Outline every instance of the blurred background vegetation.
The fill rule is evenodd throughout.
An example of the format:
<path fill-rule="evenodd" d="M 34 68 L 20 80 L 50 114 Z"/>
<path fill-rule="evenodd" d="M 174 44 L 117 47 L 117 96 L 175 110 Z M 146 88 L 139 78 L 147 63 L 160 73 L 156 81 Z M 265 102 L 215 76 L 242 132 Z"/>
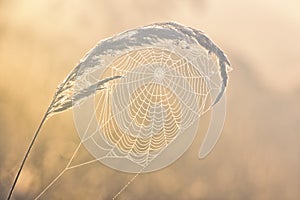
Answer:
<path fill-rule="evenodd" d="M 300 105 L 300 55 L 300 2 L 296 0 L 281 1 L 277 0 L 256 0 L 248 1 L 230 0 L 226 1 L 208 0 L 163 1 L 159 0 L 92 0 L 88 1 L 70 0 L 0 0 L 0 199 L 4 199 L 34 132 L 54 93 L 56 87 L 83 56 L 90 49 L 100 40 L 122 31 L 157 22 L 174 21 L 205 31 L 227 54 L 234 69 L 230 74 L 230 82 L 227 92 L 228 102 L 225 126 L 219 142 L 211 154 L 205 160 L 198 160 L 197 153 L 205 131 L 199 130 L 198 136 L 187 153 L 171 166 L 160 171 L 141 175 L 120 195 L 120 199 L 298 199 L 300 195 Z M 72 118 L 72 112 L 68 111 L 52 118 L 46 123 L 17 184 L 14 199 L 32 199 L 63 169 L 79 142 Z M 97 162 L 66 172 L 40 199 L 111 199 L 133 175 L 114 171 Z M 82 148 L 76 162 L 92 159 L 88 153 Z"/>

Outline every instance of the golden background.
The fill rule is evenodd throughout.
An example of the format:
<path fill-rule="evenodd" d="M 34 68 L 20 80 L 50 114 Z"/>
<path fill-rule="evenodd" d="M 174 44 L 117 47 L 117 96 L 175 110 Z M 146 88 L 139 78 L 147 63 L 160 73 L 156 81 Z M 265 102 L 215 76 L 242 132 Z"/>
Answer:
<path fill-rule="evenodd" d="M 230 80 L 227 92 L 227 117 L 221 138 L 211 154 L 205 160 L 198 160 L 197 155 L 204 133 L 200 131 L 190 149 L 176 162 L 161 171 L 141 175 L 120 195 L 118 199 L 298 199 L 300 195 L 300 105 L 300 55 L 300 2 L 296 0 L 279 1 L 269 0 L 240 1 L 236 0 L 221 1 L 213 0 L 164 0 L 139 1 L 135 0 L 80 1 L 76 0 L 0 0 L 0 200 L 5 198 L 25 151 L 40 120 L 51 100 L 57 86 L 67 75 L 85 54 L 90 49 L 100 40 L 122 31 L 157 22 L 174 21 L 205 31 L 226 53 L 234 70 L 230 74 Z M 79 142 L 72 118 L 72 110 L 52 117 L 43 128 L 23 171 L 14 193 L 14 199 L 33 199 L 65 166 Z M 133 175 L 115 171 L 95 161 L 95 163 L 68 171 L 40 199 L 111 199 Z M 92 158 L 83 149 L 77 159 L 78 163 Z"/>

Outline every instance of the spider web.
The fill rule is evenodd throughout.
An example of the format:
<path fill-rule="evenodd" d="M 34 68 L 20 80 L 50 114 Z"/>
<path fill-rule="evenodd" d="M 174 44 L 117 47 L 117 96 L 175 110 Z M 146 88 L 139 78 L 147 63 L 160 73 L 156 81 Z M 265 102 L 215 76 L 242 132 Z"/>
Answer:
<path fill-rule="evenodd" d="M 152 48 L 148 48 L 129 53 L 119 58 L 106 69 L 107 76 L 117 75 L 126 76 L 125 80 L 117 81 L 117 85 L 112 85 L 110 91 L 98 94 L 98 101 L 103 102 L 101 108 L 97 110 L 98 119 L 100 120 L 99 127 L 101 129 L 108 146 L 113 149 L 115 146 L 118 151 L 111 151 L 109 156 L 118 158 L 123 157 L 132 161 L 143 167 L 147 165 L 183 131 L 184 131 L 200 117 L 205 111 L 205 103 L 210 91 L 205 86 L 205 79 L 186 59 L 177 56 L 173 53 L 169 51 Z"/>
<path fill-rule="evenodd" d="M 105 68 L 101 67 L 94 73 L 88 73 L 80 78 L 77 84 L 77 89 L 80 90 L 100 80 L 114 76 L 122 76 L 123 78 L 110 81 L 101 92 L 96 92 L 95 95 L 79 102 L 76 106 L 79 110 L 92 102 L 93 112 L 93 117 L 87 118 L 81 131 L 79 131 L 81 141 L 74 152 L 65 168 L 44 189 L 35 199 L 39 198 L 67 171 L 98 161 L 118 170 L 137 173 L 115 197 L 123 191 L 140 172 L 147 171 L 153 171 L 169 165 L 182 155 L 194 138 L 199 118 L 211 108 L 213 100 L 211 96 L 212 91 L 220 91 L 220 74 L 217 60 L 210 57 L 202 51 L 187 51 L 183 53 L 174 48 L 157 48 L 149 47 L 130 51 L 116 58 Z M 71 164 L 83 143 L 95 159 L 75 165 Z M 186 132 L 191 132 L 185 140 L 189 140 L 184 145 L 180 145 L 179 138 L 189 134 Z M 159 157 L 167 151 L 172 152 L 170 156 Z M 154 166 L 149 166 L 154 162 Z"/>

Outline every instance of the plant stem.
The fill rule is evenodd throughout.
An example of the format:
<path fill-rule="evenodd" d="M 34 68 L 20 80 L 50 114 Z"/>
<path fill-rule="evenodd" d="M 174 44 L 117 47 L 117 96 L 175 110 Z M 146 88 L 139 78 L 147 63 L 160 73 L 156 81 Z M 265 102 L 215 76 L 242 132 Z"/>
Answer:
<path fill-rule="evenodd" d="M 45 122 L 47 118 L 49 113 L 47 111 L 42 119 L 42 120 L 32 139 L 30 144 L 24 157 L 18 171 L 16 176 L 11 187 L 8 195 L 7 200 L 10 200 L 12 195 L 17 182 L 24 165 L 31 150 L 37 137 L 39 133 L 41 128 Z"/>

